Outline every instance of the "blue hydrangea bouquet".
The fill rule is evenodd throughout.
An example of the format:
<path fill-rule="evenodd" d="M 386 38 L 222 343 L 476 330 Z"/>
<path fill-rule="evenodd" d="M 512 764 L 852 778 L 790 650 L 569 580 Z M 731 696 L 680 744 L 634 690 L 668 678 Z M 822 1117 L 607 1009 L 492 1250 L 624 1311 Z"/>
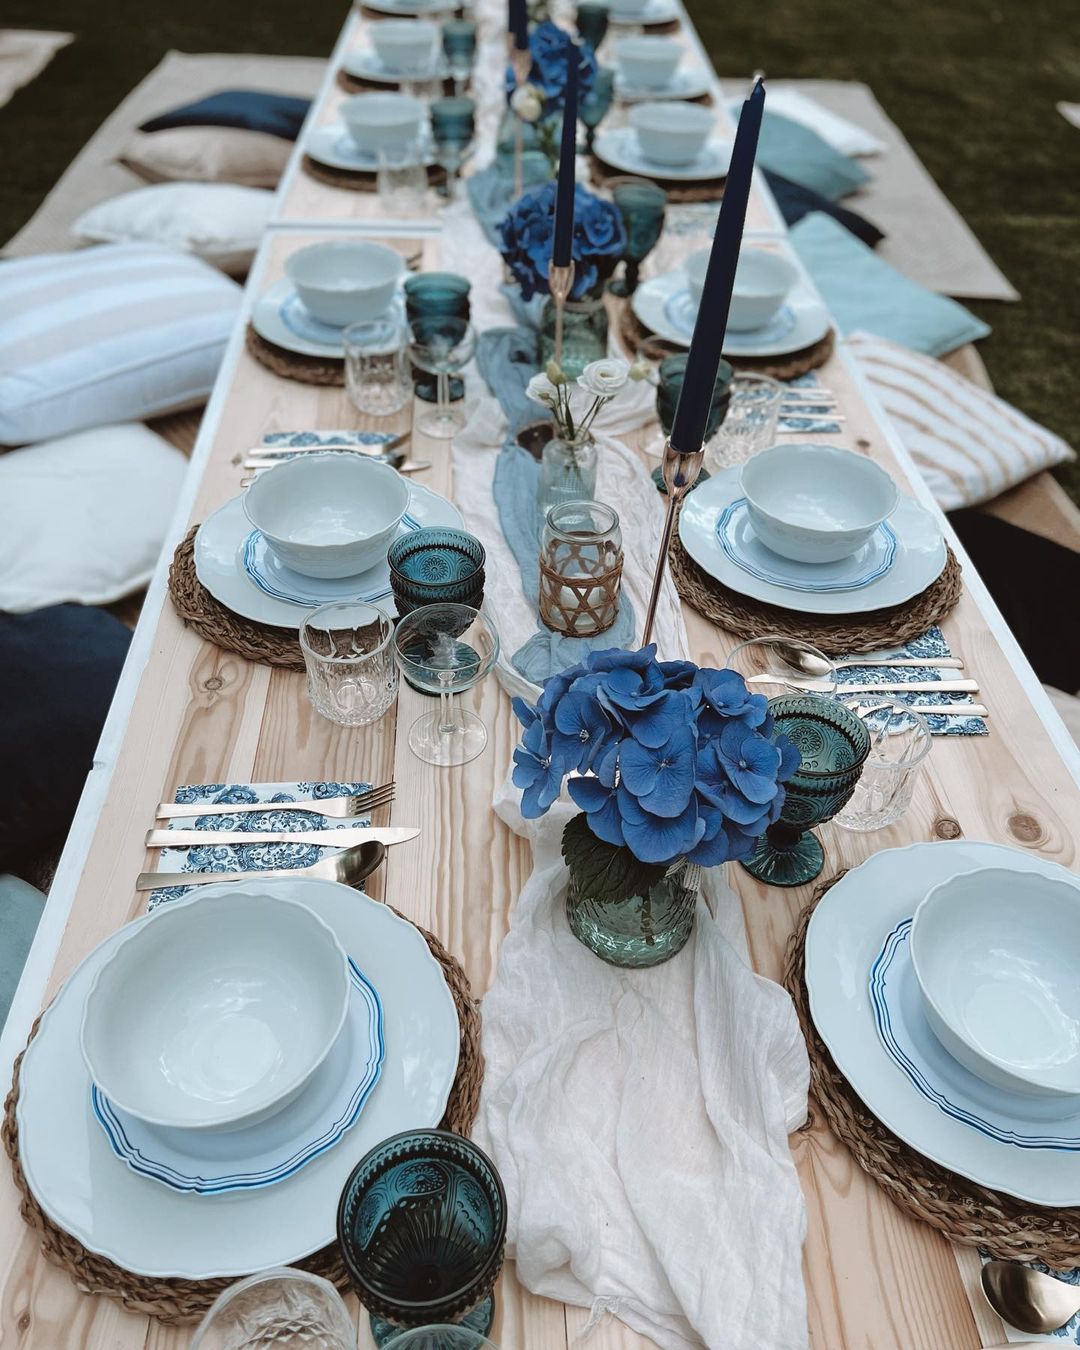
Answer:
<path fill-rule="evenodd" d="M 513 205 L 501 224 L 501 253 L 527 302 L 534 294 L 549 294 L 548 270 L 553 251 L 556 184 L 552 182 L 525 194 Z M 601 294 L 604 284 L 625 252 L 626 236 L 621 214 L 612 202 L 603 200 L 579 184 L 575 190 L 575 212 L 571 251 L 575 263 L 574 284 L 569 298 L 574 301 Z"/>

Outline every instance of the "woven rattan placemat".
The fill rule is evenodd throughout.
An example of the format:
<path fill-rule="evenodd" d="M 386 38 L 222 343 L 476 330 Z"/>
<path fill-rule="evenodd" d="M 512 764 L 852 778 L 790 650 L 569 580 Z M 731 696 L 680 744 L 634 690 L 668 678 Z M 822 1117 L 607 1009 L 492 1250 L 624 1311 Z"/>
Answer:
<path fill-rule="evenodd" d="M 247 350 L 257 361 L 275 374 L 302 382 L 325 386 L 344 386 L 344 359 L 312 356 L 290 351 L 263 338 L 249 322 L 245 336 Z"/>
<path fill-rule="evenodd" d="M 961 567 L 950 548 L 943 573 L 923 592 L 900 605 L 853 615 L 813 615 L 773 606 L 742 595 L 722 585 L 694 562 L 675 535 L 668 555 L 673 578 L 680 597 L 708 619 L 744 639 L 769 634 L 808 641 L 830 655 L 866 653 L 906 643 L 941 621 L 957 605 L 962 589 Z"/>
<path fill-rule="evenodd" d="M 369 80 L 351 74 L 343 68 L 339 68 L 336 74 L 336 80 L 340 88 L 348 93 L 387 92 L 400 92 L 400 82 L 392 83 L 387 81 Z M 452 96 L 454 92 L 454 81 L 448 78 L 443 81 L 442 88 L 444 96 Z M 406 80 L 408 76 L 403 76 L 401 80 Z M 467 87 L 464 92 L 469 92 Z"/>
<path fill-rule="evenodd" d="M 676 179 L 670 179 L 650 174 L 634 176 L 646 176 L 664 190 L 670 204 L 682 204 L 713 201 L 719 201 L 722 197 L 726 179 L 722 177 L 691 183 Z M 627 177 L 626 171 L 607 164 L 593 153 L 589 158 L 589 168 L 593 184 L 603 189 L 611 179 Z"/>
<path fill-rule="evenodd" d="M 374 193 L 378 190 L 377 173 L 371 172 L 344 170 L 318 162 L 305 153 L 301 162 L 306 173 L 313 178 L 325 184 L 354 191 Z M 446 183 L 446 171 L 437 165 L 429 165 L 427 169 L 428 187 L 440 187 Z"/>
<path fill-rule="evenodd" d="M 18 1130 L 15 1112 L 19 1091 L 20 1054 L 15 1063 L 12 1086 L 6 1100 L 3 1123 L 0 1130 L 20 1199 L 20 1213 L 27 1224 L 40 1234 L 41 1248 L 46 1258 L 66 1271 L 82 1292 L 107 1296 L 121 1302 L 127 1309 L 171 1324 L 196 1321 L 233 1279 L 199 1281 L 162 1279 L 136 1275 L 91 1252 L 47 1217 L 28 1188 L 18 1157 Z M 441 968 L 457 1007 L 460 1029 L 459 1067 L 440 1126 L 467 1135 L 476 1117 L 484 1069 L 480 1043 L 480 1011 L 462 967 L 433 934 L 415 924 Z M 335 1242 L 296 1265 L 325 1277 L 342 1289 L 348 1288 L 348 1277 Z M 39 1027 L 37 1021 L 31 1032 L 31 1040 Z"/>
<path fill-rule="evenodd" d="M 805 980 L 805 941 L 810 915 L 829 888 L 844 875 L 842 871 L 820 885 L 802 913 L 788 946 L 783 982 L 793 1000 L 809 1052 L 811 1093 L 832 1131 L 849 1148 L 859 1165 L 903 1211 L 962 1245 L 983 1248 L 996 1258 L 1013 1261 L 1038 1261 L 1055 1268 L 1070 1268 L 1080 1264 L 1080 1208 L 1045 1209 L 988 1189 L 960 1177 L 928 1159 L 897 1138 L 871 1114 L 835 1064 L 812 1024 Z"/>

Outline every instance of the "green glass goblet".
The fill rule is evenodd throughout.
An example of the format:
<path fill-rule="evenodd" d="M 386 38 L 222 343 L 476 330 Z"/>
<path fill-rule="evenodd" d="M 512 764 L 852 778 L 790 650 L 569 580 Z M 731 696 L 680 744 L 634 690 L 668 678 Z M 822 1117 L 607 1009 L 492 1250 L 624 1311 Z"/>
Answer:
<path fill-rule="evenodd" d="M 684 352 L 663 359 L 658 368 L 657 413 L 665 436 L 670 435 L 683 383 L 688 357 Z M 720 360 L 705 432 L 705 444 L 713 437 L 723 422 L 730 402 L 734 373 L 730 363 Z"/>
<path fill-rule="evenodd" d="M 408 277 L 405 282 L 406 321 L 410 324 L 417 320 L 443 316 L 469 320 L 471 282 L 466 278 L 450 272 L 426 272 Z M 424 402 L 436 402 L 438 394 L 436 378 L 413 365 L 413 376 L 415 395 Z M 464 381 L 457 377 L 452 377 L 449 383 L 449 395 L 452 402 L 461 400 L 464 396 Z"/>
<path fill-rule="evenodd" d="M 475 102 L 471 99 L 460 97 L 450 97 L 434 100 L 429 107 L 431 130 L 438 162 L 446 173 L 446 183 L 440 192 L 450 200 L 454 199 L 459 171 L 472 144 L 475 133 Z"/>
<path fill-rule="evenodd" d="M 610 8 L 608 4 L 595 3 L 591 0 L 586 0 L 577 7 L 576 24 L 578 35 L 586 43 L 596 52 L 607 33 L 610 21 Z"/>
<path fill-rule="evenodd" d="M 590 93 L 579 102 L 578 116 L 586 129 L 584 153 L 592 153 L 596 131 L 611 108 L 614 98 L 615 70 L 599 65 Z"/>
<path fill-rule="evenodd" d="M 832 698 L 815 694 L 791 694 L 769 699 L 769 710 L 775 721 L 775 732 L 785 734 L 802 756 L 800 766 L 788 783 L 780 818 L 766 830 L 750 857 L 741 864 L 750 874 L 766 884 L 787 887 L 802 885 L 818 876 L 824 864 L 824 849 L 810 828 L 830 821 L 849 801 L 858 782 L 871 746 L 869 729 L 856 712 Z"/>
<path fill-rule="evenodd" d="M 459 94 L 467 84 L 476 60 L 477 44 L 477 23 L 470 19 L 451 19 L 442 25 L 442 46 L 455 95 Z"/>
<path fill-rule="evenodd" d="M 609 288 L 612 293 L 625 298 L 632 296 L 638 285 L 641 264 L 659 241 L 664 227 L 667 201 L 666 193 L 656 185 L 643 179 L 624 179 L 613 184 L 612 198 L 622 217 L 627 239 L 624 276 L 611 282 Z"/>

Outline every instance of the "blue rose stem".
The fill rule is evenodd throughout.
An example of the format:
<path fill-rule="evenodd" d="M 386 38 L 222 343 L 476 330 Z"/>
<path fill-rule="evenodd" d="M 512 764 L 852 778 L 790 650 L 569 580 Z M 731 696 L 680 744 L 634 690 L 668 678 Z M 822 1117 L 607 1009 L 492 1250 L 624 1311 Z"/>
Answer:
<path fill-rule="evenodd" d="M 724 340 L 752 179 L 765 98 L 764 83 L 759 77 L 742 108 L 696 322 L 689 350 L 682 387 L 671 430 L 664 449 L 663 475 L 668 497 L 667 510 L 643 632 L 642 646 L 649 644 L 678 507 L 699 476 L 704 456 L 703 442 Z"/>
<path fill-rule="evenodd" d="M 576 42 L 567 45 L 567 66 L 559 167 L 556 192 L 553 249 L 552 259 L 549 268 L 549 289 L 555 305 L 555 327 L 554 358 L 557 364 L 562 361 L 564 307 L 573 287 L 574 267 L 572 252 L 575 201 L 579 51 Z"/>
<path fill-rule="evenodd" d="M 529 44 L 527 0 L 509 0 L 508 44 L 510 49 L 510 60 L 516 88 L 520 88 L 528 79 L 533 63 Z M 514 199 L 520 198 L 523 190 L 523 167 L 524 125 L 523 120 L 518 114 L 515 127 L 514 162 Z"/>

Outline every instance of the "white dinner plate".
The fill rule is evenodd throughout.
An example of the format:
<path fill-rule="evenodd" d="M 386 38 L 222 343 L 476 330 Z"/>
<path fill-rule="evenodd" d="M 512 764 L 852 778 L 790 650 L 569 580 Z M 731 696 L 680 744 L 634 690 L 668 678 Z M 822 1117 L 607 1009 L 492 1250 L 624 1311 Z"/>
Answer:
<path fill-rule="evenodd" d="M 289 278 L 280 278 L 261 293 L 252 304 L 251 323 L 257 333 L 271 343 L 295 353 L 329 359 L 344 360 L 343 328 L 325 323 L 314 317 L 303 304 Z M 402 292 L 398 290 L 385 312 L 389 317 L 398 311 L 404 323 L 404 308 Z"/>
<path fill-rule="evenodd" d="M 179 1191 L 208 1195 L 263 1187 L 282 1181 L 337 1144 L 358 1119 L 379 1078 L 384 1056 L 382 1013 L 377 994 L 350 957 L 352 992 L 347 1023 L 329 1056 L 299 1098 L 268 1119 L 246 1129 L 195 1132 L 154 1127 L 116 1107 L 95 1084 L 91 1089 L 93 1110 L 116 1156 L 134 1171 Z"/>
<path fill-rule="evenodd" d="M 318 162 L 327 166 L 341 170 L 374 174 L 378 172 L 378 160 L 376 155 L 359 149 L 342 121 L 316 127 L 310 132 L 304 145 L 305 152 Z M 424 161 L 427 166 L 436 163 L 434 153 L 429 148 Z"/>
<path fill-rule="evenodd" d="M 609 166 L 627 173 L 670 181 L 689 182 L 707 181 L 724 177 L 728 171 L 733 147 L 732 142 L 719 138 L 710 139 L 699 156 L 689 164 L 677 165 L 663 164 L 646 157 L 641 148 L 637 134 L 633 127 L 627 126 L 601 132 L 596 138 L 594 149 L 598 158 Z"/>
<path fill-rule="evenodd" d="M 51 1220 L 91 1250 L 135 1273 L 156 1278 L 208 1279 L 239 1276 L 272 1266 L 292 1264 L 335 1240 L 336 1208 L 344 1182 L 355 1165 L 374 1144 L 401 1130 L 433 1127 L 441 1120 L 458 1065 L 459 1029 L 456 1007 L 440 968 L 419 931 L 388 908 L 339 883 L 298 879 L 260 883 L 306 904 L 332 927 L 346 951 L 360 963 L 382 1001 L 386 1052 L 380 1080 L 357 1123 L 337 1145 L 279 1184 L 209 1197 L 175 1191 L 130 1170 L 114 1154 L 92 1110 L 89 1076 L 78 1046 L 84 1002 L 96 972 L 129 930 L 121 929 L 91 953 L 65 983 L 44 1016 L 22 1062 L 17 1115 L 21 1164 L 33 1195 Z"/>
<path fill-rule="evenodd" d="M 666 85 L 659 87 L 650 87 L 628 83 L 620 72 L 615 75 L 615 93 L 617 98 L 626 103 L 695 99 L 708 94 L 711 89 L 710 73 L 700 66 L 695 68 L 677 71 Z"/>
<path fill-rule="evenodd" d="M 721 512 L 716 528 L 718 540 L 728 558 L 743 570 L 759 580 L 791 590 L 812 592 L 849 591 L 868 585 L 885 574 L 894 562 L 897 549 L 896 535 L 888 523 L 881 524 L 862 547 L 849 557 L 833 562 L 810 565 L 782 557 L 764 545 L 753 531 L 745 497 L 740 496 Z"/>
<path fill-rule="evenodd" d="M 797 285 L 778 314 L 765 329 L 726 332 L 723 347 L 724 355 L 731 357 L 776 357 L 802 350 L 821 340 L 829 332 L 831 321 L 826 307 L 806 288 Z M 632 310 L 644 325 L 661 338 L 684 347 L 689 347 L 697 315 L 697 307 L 690 293 L 685 272 L 680 268 L 643 281 L 632 297 Z"/>
<path fill-rule="evenodd" d="M 883 1046 L 875 1021 L 871 988 L 872 971 L 888 937 L 904 919 L 908 919 L 931 888 L 962 872 L 989 866 L 1061 877 L 1065 870 L 1028 851 L 964 839 L 920 844 L 879 852 L 841 877 L 825 894 L 811 917 L 806 938 L 806 979 L 813 1022 L 842 1073 L 873 1114 L 894 1133 L 925 1156 L 972 1181 L 1038 1205 L 1056 1207 L 1080 1205 L 1080 1167 L 1071 1149 L 1026 1146 L 1018 1140 L 1003 1140 L 949 1113 L 927 1097 Z M 985 1100 L 997 1104 L 994 1110 L 1009 1111 L 1016 1094 L 995 1094 L 987 1086 Z M 1039 1134 L 1068 1133 L 1044 1120 Z M 1060 1120 L 1073 1108 L 1064 1107 Z"/>
<path fill-rule="evenodd" d="M 253 530 L 238 495 L 214 513 L 198 528 L 193 552 L 197 578 L 213 596 L 234 613 L 267 625 L 298 631 L 305 613 L 328 600 L 314 598 L 290 600 L 268 592 L 270 588 L 258 584 L 245 569 L 245 551 Z M 298 576 L 278 563 L 270 578 L 274 583 L 286 577 L 313 589 L 307 595 L 326 595 L 329 600 L 360 599 L 376 604 L 393 617 L 396 613 L 386 561 L 358 577 L 324 581 Z M 418 483 L 409 482 L 410 498 L 407 514 L 418 527 L 439 526 L 462 528 L 464 523 L 459 510 L 445 498 Z M 410 528 L 403 523 L 401 531 Z"/>
<path fill-rule="evenodd" d="M 775 606 L 814 614 L 845 614 L 862 613 L 899 604 L 920 593 L 940 575 L 947 558 L 944 536 L 934 516 L 911 498 L 901 493 L 898 506 L 888 521 L 898 543 L 892 565 L 878 577 L 854 589 L 799 591 L 764 580 L 732 561 L 720 543 L 716 529 L 724 510 L 742 497 L 739 466 L 714 473 L 685 498 L 679 521 L 679 538 L 693 560 L 709 574 L 731 590 Z M 813 566 L 804 565 L 809 574 Z"/>
<path fill-rule="evenodd" d="M 680 18 L 678 0 L 647 0 L 644 9 L 638 12 L 632 13 L 621 10 L 616 3 L 609 4 L 609 18 L 613 25 L 639 25 L 645 27 L 667 23 Z"/>
<path fill-rule="evenodd" d="M 429 0 L 428 4 L 421 0 L 363 0 L 364 7 L 375 12 L 402 17 L 427 17 L 445 13 L 455 7 L 443 0 Z"/>

